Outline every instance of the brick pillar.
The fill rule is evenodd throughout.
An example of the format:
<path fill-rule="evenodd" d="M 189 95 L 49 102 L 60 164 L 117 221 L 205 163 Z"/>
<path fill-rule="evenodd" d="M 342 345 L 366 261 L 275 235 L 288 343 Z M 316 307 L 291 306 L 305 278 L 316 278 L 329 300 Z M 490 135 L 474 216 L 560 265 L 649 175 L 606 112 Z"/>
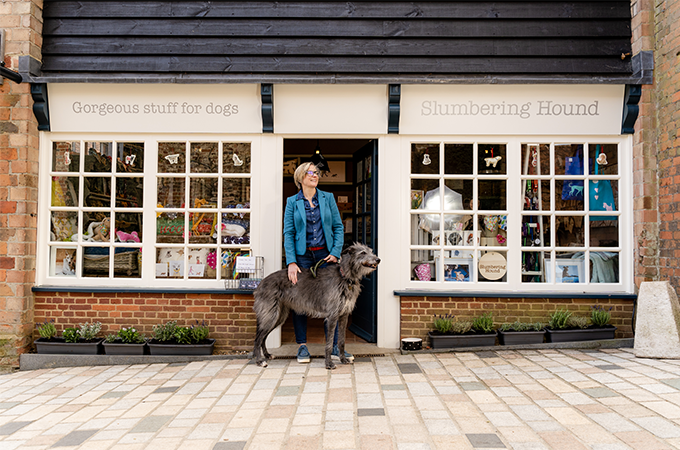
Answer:
<path fill-rule="evenodd" d="M 633 177 L 635 256 L 635 284 L 639 287 L 641 282 L 659 280 L 662 276 L 659 265 L 660 261 L 659 247 L 660 239 L 660 219 L 663 215 L 663 206 L 659 204 L 659 190 L 665 188 L 658 185 L 657 174 L 658 165 L 657 156 L 657 118 L 655 113 L 657 96 L 656 85 L 642 85 L 642 95 L 639 103 L 640 111 L 635 127 L 633 146 Z M 655 51 L 654 23 L 655 19 L 654 0 L 631 0 L 632 22 L 632 49 L 634 55 L 644 51 Z M 655 77 L 657 72 L 655 67 Z"/>
<path fill-rule="evenodd" d="M 36 122 L 32 112 L 32 102 L 29 83 L 16 84 L 6 79 L 0 87 L 0 366 L 17 366 L 19 355 L 28 349 L 32 341 L 34 299 L 31 290 L 35 277 L 36 233 L 39 139 Z M 41 61 L 42 25 L 42 1 L 9 1 L 0 2 L 0 23 L 5 32 L 5 54 L 4 61 L 7 68 L 17 71 L 19 57 L 27 54 Z"/>

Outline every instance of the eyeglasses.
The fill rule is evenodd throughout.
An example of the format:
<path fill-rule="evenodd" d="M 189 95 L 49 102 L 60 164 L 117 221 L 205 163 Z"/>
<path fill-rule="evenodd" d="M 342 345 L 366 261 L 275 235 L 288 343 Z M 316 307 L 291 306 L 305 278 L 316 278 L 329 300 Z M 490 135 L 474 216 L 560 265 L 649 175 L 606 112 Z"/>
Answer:
<path fill-rule="evenodd" d="M 312 176 L 316 175 L 318 177 L 320 174 L 320 172 L 316 170 L 314 171 L 308 170 L 310 171 L 306 171 L 306 174 L 310 176 Z"/>

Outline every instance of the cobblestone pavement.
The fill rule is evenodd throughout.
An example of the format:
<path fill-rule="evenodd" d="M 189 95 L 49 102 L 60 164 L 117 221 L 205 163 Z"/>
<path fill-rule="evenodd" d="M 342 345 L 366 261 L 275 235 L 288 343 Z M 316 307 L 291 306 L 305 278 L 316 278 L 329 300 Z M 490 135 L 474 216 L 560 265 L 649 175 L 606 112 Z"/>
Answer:
<path fill-rule="evenodd" d="M 304 366 L 291 359 L 275 360 L 264 370 L 243 359 L 171 364 L 64 368 L 0 374 L 0 446 L 1 450 L 63 448 L 94 449 L 216 449 L 371 449 L 425 450 L 446 449 L 590 449 L 599 450 L 680 448 L 680 361 L 635 358 L 631 349 L 587 350 L 546 350 L 404 355 L 358 358 L 355 364 L 327 372 L 319 358 Z"/>

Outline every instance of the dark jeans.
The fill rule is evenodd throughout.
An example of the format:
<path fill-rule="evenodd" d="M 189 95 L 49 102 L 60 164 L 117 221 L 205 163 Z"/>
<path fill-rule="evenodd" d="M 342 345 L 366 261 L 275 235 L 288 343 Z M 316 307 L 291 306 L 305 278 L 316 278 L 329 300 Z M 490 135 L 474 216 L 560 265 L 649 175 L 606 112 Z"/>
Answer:
<path fill-rule="evenodd" d="M 309 250 L 303 255 L 296 255 L 297 265 L 302 269 L 308 269 L 314 266 L 319 261 L 323 259 L 330 254 L 326 248 L 321 249 L 323 250 L 313 251 Z M 296 342 L 298 344 L 302 344 L 307 342 L 307 315 L 300 315 L 291 310 L 295 336 Z M 338 326 L 336 326 L 333 343 L 336 347 L 338 338 Z M 324 322 L 324 330 L 326 337 L 327 335 L 326 324 Z M 328 263 L 324 263 L 318 268 L 325 267 Z"/>

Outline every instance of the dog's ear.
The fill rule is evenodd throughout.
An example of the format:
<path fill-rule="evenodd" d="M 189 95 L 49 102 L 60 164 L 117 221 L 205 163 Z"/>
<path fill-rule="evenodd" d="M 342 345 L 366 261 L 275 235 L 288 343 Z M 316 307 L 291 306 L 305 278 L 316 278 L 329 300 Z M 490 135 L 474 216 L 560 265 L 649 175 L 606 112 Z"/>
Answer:
<path fill-rule="evenodd" d="M 354 244 L 352 245 L 347 247 L 342 251 L 341 256 L 344 255 L 354 254 L 356 251 L 355 245 Z"/>

